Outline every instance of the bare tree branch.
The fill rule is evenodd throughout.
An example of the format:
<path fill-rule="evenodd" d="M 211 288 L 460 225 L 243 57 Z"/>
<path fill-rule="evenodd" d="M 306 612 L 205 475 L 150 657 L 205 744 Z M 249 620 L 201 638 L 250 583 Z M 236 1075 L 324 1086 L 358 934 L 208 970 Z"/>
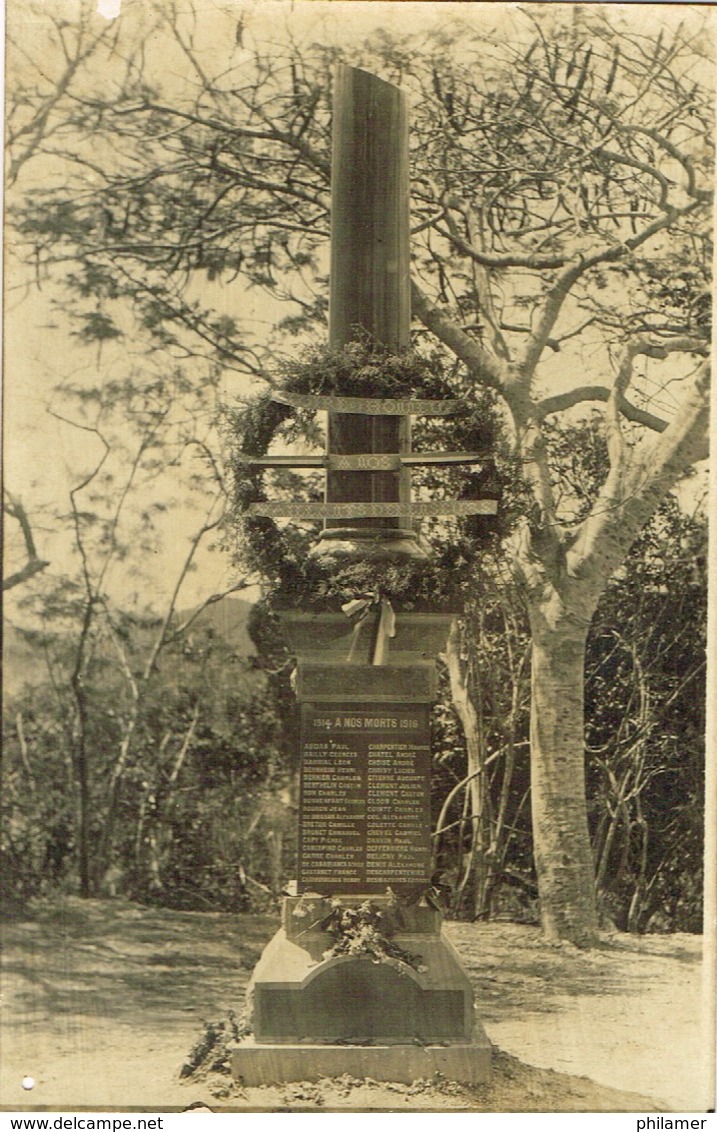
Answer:
<path fill-rule="evenodd" d="M 414 313 L 423 323 L 430 330 L 464 362 L 476 378 L 491 388 L 503 392 L 506 378 L 506 368 L 436 306 L 430 302 L 416 281 L 412 280 L 411 285 L 412 307 Z"/>
<path fill-rule="evenodd" d="M 591 401 L 607 402 L 610 396 L 610 390 L 607 386 L 592 385 L 577 387 L 566 392 L 542 399 L 536 406 L 536 412 L 541 419 L 548 415 L 566 410 L 578 404 Z M 627 420 L 641 424 L 654 431 L 661 432 L 667 427 L 667 422 L 661 418 L 628 402 L 626 398 L 619 397 L 619 410 Z"/>
<path fill-rule="evenodd" d="M 52 114 L 71 89 L 71 85 L 82 65 L 92 58 L 99 44 L 115 34 L 110 23 L 104 25 L 98 34 L 86 40 L 86 29 L 81 21 L 77 30 L 73 55 L 66 54 L 66 66 L 60 78 L 50 84 L 50 91 L 41 103 L 39 110 L 30 120 L 16 130 L 7 132 L 6 143 L 10 157 L 8 173 L 8 185 L 14 185 L 22 167 L 39 151 L 50 131 L 49 122 Z M 12 156 L 12 148 L 23 138 L 28 139 L 24 149 Z"/>
<path fill-rule="evenodd" d="M 11 589 L 33 577 L 48 567 L 49 562 L 40 558 L 37 553 L 31 526 L 25 507 L 17 497 L 13 496 L 6 490 L 3 505 L 3 512 L 18 522 L 22 533 L 27 559 L 23 567 L 3 580 L 2 591 Z"/>
<path fill-rule="evenodd" d="M 619 475 L 605 485 L 598 495 L 588 516 L 581 525 L 568 555 L 570 576 L 584 581 L 588 591 L 593 587 L 598 594 L 606 579 L 621 562 L 634 539 L 687 469 L 708 456 L 710 363 L 706 359 L 701 365 L 676 414 L 652 444 L 622 463 Z"/>
<path fill-rule="evenodd" d="M 434 228 L 448 239 L 457 249 L 477 263 L 487 268 L 502 270 L 513 268 L 522 268 L 539 271 L 560 269 L 566 262 L 566 256 L 549 256 L 537 254 L 504 253 L 502 254 L 487 252 L 478 248 L 472 243 L 463 238 L 454 225 L 450 224 L 447 228 L 440 228 L 437 217 L 433 224 Z"/>
<path fill-rule="evenodd" d="M 577 281 L 589 270 L 600 265 L 618 261 L 662 231 L 675 224 L 679 218 L 687 215 L 698 206 L 696 202 L 692 202 L 681 209 L 671 208 L 632 238 L 602 249 L 570 265 L 559 277 L 546 296 L 538 322 L 526 346 L 519 365 L 525 382 L 530 381 L 543 351 L 547 344 L 568 295 Z"/>
<path fill-rule="evenodd" d="M 221 601 L 231 594 L 240 592 L 254 585 L 258 584 L 258 580 L 246 579 L 217 593 L 212 594 L 199 604 L 192 612 L 167 635 L 167 641 L 171 642 L 182 636 L 201 615 L 207 608 Z"/>

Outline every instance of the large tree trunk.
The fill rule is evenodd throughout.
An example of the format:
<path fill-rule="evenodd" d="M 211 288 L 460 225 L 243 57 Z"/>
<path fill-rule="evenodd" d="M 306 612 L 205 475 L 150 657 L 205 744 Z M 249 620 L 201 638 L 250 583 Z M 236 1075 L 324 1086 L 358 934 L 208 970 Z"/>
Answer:
<path fill-rule="evenodd" d="M 594 884 L 594 869 L 587 824 L 585 792 L 583 694 L 586 630 L 561 623 L 551 628 L 534 629 L 532 649 L 531 744 L 531 785 L 534 851 L 540 896 L 541 918 L 544 934 L 550 940 L 568 940 L 579 946 L 590 946 L 596 942 L 598 925 Z"/>

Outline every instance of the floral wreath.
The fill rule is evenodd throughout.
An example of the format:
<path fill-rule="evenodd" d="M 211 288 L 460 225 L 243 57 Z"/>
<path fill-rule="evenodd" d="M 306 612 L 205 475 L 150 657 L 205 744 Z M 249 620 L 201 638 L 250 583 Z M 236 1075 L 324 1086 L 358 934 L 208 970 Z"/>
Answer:
<path fill-rule="evenodd" d="M 354 560 L 307 557 L 307 522 L 278 525 L 272 518 L 248 513 L 249 504 L 266 500 L 264 468 L 250 462 L 266 455 L 279 434 L 289 443 L 307 437 L 320 441 L 313 410 L 293 408 L 273 398 L 270 390 L 225 413 L 233 451 L 234 502 L 230 524 L 239 537 L 238 555 L 244 566 L 268 580 L 271 600 L 276 606 L 337 607 L 358 593 L 383 593 L 405 609 L 420 607 L 424 600 L 435 610 L 445 603 L 453 609 L 463 580 L 460 569 L 496 532 L 496 521 L 481 519 L 459 520 L 456 544 L 428 560 L 382 560 L 379 566 L 358 555 Z M 300 394 L 438 400 L 456 399 L 455 384 L 445 373 L 445 360 L 437 355 L 426 357 L 412 348 L 396 354 L 364 336 L 340 349 L 318 346 L 282 366 L 273 387 L 284 392 Z M 464 411 L 450 418 L 431 419 L 421 427 L 422 442 L 434 448 L 448 434 L 453 450 L 471 449 L 490 453 L 496 429 L 491 403 L 484 401 L 474 406 L 466 400 Z M 479 491 L 486 493 L 485 468 L 480 473 L 464 468 L 426 472 L 429 482 L 444 488 L 448 482 L 467 498 Z M 297 473 L 273 470 L 278 487 L 297 487 Z M 318 501 L 321 492 L 317 480 L 307 485 Z M 448 586 L 446 571 L 450 571 L 453 579 Z M 496 490 L 495 476 L 488 493 Z"/>

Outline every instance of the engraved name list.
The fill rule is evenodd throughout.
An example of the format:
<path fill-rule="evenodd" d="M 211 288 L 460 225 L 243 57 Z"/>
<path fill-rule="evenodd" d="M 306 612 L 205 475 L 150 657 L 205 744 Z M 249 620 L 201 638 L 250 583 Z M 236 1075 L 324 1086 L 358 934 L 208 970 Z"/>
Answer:
<path fill-rule="evenodd" d="M 430 758 L 428 705 L 382 705 L 374 710 L 362 705 L 303 706 L 302 711 L 302 750 L 298 890 L 326 893 L 383 893 L 389 885 L 393 888 L 428 883 L 430 875 Z"/>

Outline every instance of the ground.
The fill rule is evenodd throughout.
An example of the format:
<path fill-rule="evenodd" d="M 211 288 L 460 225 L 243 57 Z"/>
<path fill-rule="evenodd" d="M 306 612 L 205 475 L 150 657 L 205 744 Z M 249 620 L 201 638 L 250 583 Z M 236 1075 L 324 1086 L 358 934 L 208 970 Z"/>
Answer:
<path fill-rule="evenodd" d="M 712 962 L 703 962 L 701 937 L 687 935 L 633 936 L 606 934 L 600 947 L 589 951 L 546 945 L 536 926 L 507 923 L 446 925 L 474 984 L 478 1012 L 495 1047 L 492 1084 L 471 1090 L 440 1079 L 393 1086 L 352 1078 L 241 1090 L 216 1074 L 181 1081 L 178 1072 L 206 1022 L 240 1011 L 247 977 L 276 925 L 276 917 L 182 912 L 147 908 L 120 901 L 82 901 L 70 898 L 37 906 L 30 917 L 14 918 L 4 927 L 1 1105 L 7 1109 L 178 1110 L 201 1101 L 216 1110 L 287 1110 L 555 1112 L 705 1111 L 713 1106 L 712 1079 L 714 1030 L 710 1009 L 715 993 L 705 980 Z M 25 1076 L 36 1081 L 31 1092 L 21 1088 Z"/>

